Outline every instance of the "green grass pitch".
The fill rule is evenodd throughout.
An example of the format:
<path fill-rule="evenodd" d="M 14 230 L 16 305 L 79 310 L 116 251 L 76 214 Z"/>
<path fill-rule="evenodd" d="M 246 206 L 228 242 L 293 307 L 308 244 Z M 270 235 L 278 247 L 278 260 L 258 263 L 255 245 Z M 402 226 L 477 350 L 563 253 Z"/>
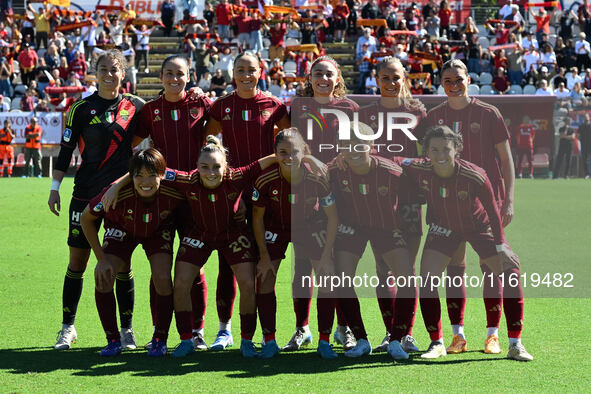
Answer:
<path fill-rule="evenodd" d="M 466 312 L 466 332 L 470 352 L 427 362 L 413 355 L 409 362 L 396 363 L 383 353 L 353 360 L 342 357 L 334 361 L 323 361 L 316 356 L 314 349 L 282 355 L 268 361 L 243 359 L 235 348 L 222 353 L 202 352 L 185 359 L 149 359 L 143 350 L 126 353 L 115 359 L 100 358 L 98 352 L 105 341 L 94 303 L 92 275 L 95 259 L 91 258 L 76 323 L 79 339 L 71 351 L 55 352 L 52 347 L 61 324 L 61 290 L 67 262 L 67 212 L 73 179 L 66 179 L 62 187 L 62 214 L 58 219 L 50 213 L 46 204 L 50 181 L 46 179 L 0 179 L 0 331 L 3 335 L 0 347 L 0 392 L 179 392 L 200 391 L 223 392 L 448 391 L 588 392 L 591 382 L 591 363 L 588 356 L 591 321 L 591 302 L 589 298 L 589 222 L 591 218 L 591 182 L 582 180 L 518 180 L 516 190 L 516 217 L 507 230 L 510 243 L 521 259 L 523 272 L 575 272 L 575 288 L 564 291 L 526 289 L 526 294 L 536 295 L 526 299 L 523 342 L 536 359 L 528 364 L 504 359 L 508 343 L 504 318 L 500 330 L 503 354 L 492 356 L 482 353 L 485 330 L 485 315 L 481 297 L 469 298 Z M 133 262 L 136 279 L 136 303 L 134 321 L 138 344 L 142 345 L 150 339 L 151 327 L 148 299 L 149 266 L 139 247 Z M 278 281 L 278 344 L 285 344 L 293 332 L 294 317 L 290 294 L 290 265 L 285 263 L 280 269 Z M 215 309 L 215 282 L 217 265 L 212 261 L 206 266 L 209 294 L 205 331 L 206 342 L 211 343 L 217 330 L 217 317 Z M 385 333 L 375 298 L 361 300 L 370 341 L 377 345 Z M 425 350 L 429 342 L 419 309 L 414 330 L 420 349 Z M 451 331 L 442 301 L 445 342 L 450 344 Z M 474 254 L 470 251 L 468 257 L 469 273 L 479 273 Z M 179 341 L 173 320 L 168 347 L 174 347 Z M 236 303 L 233 331 L 236 339 L 240 335 Z M 310 322 L 316 340 L 316 311 L 313 305 Z M 254 341 L 261 339 L 259 328 Z"/>

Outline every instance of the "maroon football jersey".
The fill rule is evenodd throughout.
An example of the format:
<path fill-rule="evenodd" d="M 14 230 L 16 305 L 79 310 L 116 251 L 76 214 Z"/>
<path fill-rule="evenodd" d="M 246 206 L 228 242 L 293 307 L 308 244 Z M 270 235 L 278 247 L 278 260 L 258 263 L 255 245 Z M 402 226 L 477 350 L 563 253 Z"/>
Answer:
<path fill-rule="evenodd" d="M 273 154 L 274 132 L 274 125 L 287 114 L 287 108 L 281 101 L 272 96 L 267 96 L 258 90 L 255 97 L 248 99 L 240 98 L 234 90 L 233 92 L 216 100 L 211 109 L 211 117 L 221 123 L 223 144 L 229 151 L 228 157 L 229 165 L 234 167 L 245 166 L 263 157 Z"/>
<path fill-rule="evenodd" d="M 354 118 L 354 113 L 359 111 L 358 105 L 353 101 L 347 98 L 334 98 L 329 104 L 323 104 L 319 103 L 310 97 L 295 97 L 290 104 L 292 125 L 298 128 L 310 147 L 312 155 L 324 162 L 327 163 L 337 155 L 336 149 L 321 149 L 321 144 L 326 145 L 336 145 L 338 141 L 338 132 L 339 124 L 336 115 L 330 114 L 321 115 L 321 109 L 334 109 L 342 111 L 348 116 L 351 122 Z M 308 134 L 308 121 L 311 120 L 311 125 L 312 139 Z"/>
<path fill-rule="evenodd" d="M 280 167 L 276 164 L 262 172 L 255 182 L 252 198 L 252 203 L 257 206 L 266 208 L 264 220 L 266 229 L 277 232 L 283 232 L 304 229 L 317 219 L 321 218 L 319 211 L 319 199 L 327 198 L 330 194 L 326 179 L 311 172 L 304 166 L 305 175 L 302 181 L 295 185 L 288 182 L 281 174 Z"/>
<path fill-rule="evenodd" d="M 262 172 L 258 161 L 247 166 L 234 169 L 229 168 L 221 185 L 215 189 L 209 189 L 202 185 L 198 169 L 193 170 L 189 173 L 177 170 L 167 169 L 163 183 L 175 188 L 184 194 L 191 208 L 195 225 L 192 233 L 199 233 L 202 241 L 218 241 L 230 238 L 234 233 L 243 231 L 244 225 L 238 223 L 233 219 L 238 207 L 238 202 L 244 189 L 251 186 L 256 178 Z"/>
<path fill-rule="evenodd" d="M 172 214 L 175 208 L 185 201 L 184 195 L 172 188 L 162 185 L 160 187 L 156 198 L 150 202 L 144 202 L 141 197 L 137 195 L 133 183 L 122 188 L 118 195 L 118 201 L 116 207 L 105 213 L 101 200 L 102 197 L 109 187 L 105 188 L 101 193 L 93 198 L 89 204 L 89 210 L 92 215 L 105 219 L 105 229 L 108 222 L 116 224 L 128 232 L 128 235 L 134 238 L 147 238 L 153 235 L 159 227 L 159 226 L 172 220 Z"/>
<path fill-rule="evenodd" d="M 185 171 L 189 171 L 197 167 L 197 161 L 199 153 L 204 141 L 204 125 L 209 116 L 212 103 L 209 98 L 202 96 L 197 99 L 190 99 L 188 93 L 184 99 L 177 102 L 169 102 L 162 96 L 145 104 L 140 115 L 140 119 L 135 134 L 144 138 L 151 137 L 155 148 L 159 150 L 165 158 L 168 167 Z"/>
<path fill-rule="evenodd" d="M 455 110 L 450 107 L 447 101 L 429 111 L 423 125 L 417 129 L 417 136 L 421 141 L 428 126 L 446 125 L 454 131 L 463 134 L 463 150 L 460 154 L 461 158 L 482 167 L 485 171 L 493 187 L 496 200 L 501 201 L 505 198 L 505 193 L 500 163 L 497 158 L 496 144 L 510 139 L 510 134 L 498 109 L 473 97 L 470 104 L 462 110 Z"/>
<path fill-rule="evenodd" d="M 387 159 L 377 156 L 371 156 L 371 168 L 368 174 L 360 175 L 356 174 L 349 168 L 345 170 L 339 170 L 333 161 L 329 165 L 330 188 L 335 195 L 339 216 L 339 221 L 344 224 L 361 226 L 376 229 L 382 229 L 389 230 L 397 228 L 396 218 L 397 196 L 400 178 L 402 170 L 398 165 Z"/>
<path fill-rule="evenodd" d="M 485 171 L 474 164 L 461 159 L 455 159 L 456 166 L 454 176 L 447 178 L 441 178 L 435 174 L 432 164 L 429 159 L 413 159 L 407 158 L 402 161 L 402 167 L 405 173 L 424 193 L 428 203 L 430 221 L 447 229 L 464 233 L 485 232 L 490 225 L 496 244 L 501 244 L 505 242 L 504 233 L 492 186 Z"/>

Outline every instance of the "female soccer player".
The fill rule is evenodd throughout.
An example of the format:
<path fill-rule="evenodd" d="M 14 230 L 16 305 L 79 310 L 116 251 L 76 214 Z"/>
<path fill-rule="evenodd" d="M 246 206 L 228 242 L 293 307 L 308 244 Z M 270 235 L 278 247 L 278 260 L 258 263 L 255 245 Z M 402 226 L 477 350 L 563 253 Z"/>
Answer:
<path fill-rule="evenodd" d="M 55 349 L 68 349 L 77 336 L 74 324 L 78 304 L 82 290 L 84 272 L 87 266 L 90 253 L 90 246 L 83 233 L 80 224 L 80 216 L 91 198 L 97 195 L 104 187 L 127 172 L 129 160 L 132 155 L 131 145 L 139 114 L 144 102 L 139 98 L 130 94 L 120 95 L 119 90 L 128 64 L 120 51 L 112 50 L 101 54 L 97 61 L 98 90 L 92 95 L 73 104 L 66 118 L 66 126 L 62 139 L 60 152 L 55 166 L 48 204 L 51 211 L 58 217 L 61 209 L 59 189 L 62 180 L 68 168 L 74 148 L 79 147 L 83 161 L 75 176 L 73 197 L 70 204 L 68 245 L 70 249 L 68 270 L 65 277 L 63 291 L 63 313 L 62 328 L 58 335 Z M 133 299 L 133 274 L 130 270 L 117 273 L 116 293 L 119 306 L 122 330 L 121 335 L 123 348 L 136 348 L 132 327 Z M 95 221 L 96 227 L 100 226 L 100 221 Z"/>
<path fill-rule="evenodd" d="M 420 357 L 430 359 L 446 355 L 441 328 L 439 300 L 437 286 L 431 287 L 430 278 L 440 277 L 460 244 L 464 242 L 469 242 L 481 259 L 480 264 L 485 265 L 498 277 L 500 273 L 508 285 L 504 289 L 504 298 L 523 299 L 520 277 L 519 261 L 506 241 L 494 191 L 491 182 L 483 169 L 467 161 L 458 158 L 463 146 L 463 136 L 454 132 L 447 126 L 436 126 L 427 130 L 423 145 L 428 159 L 404 159 L 402 163 L 404 171 L 425 194 L 428 204 L 431 224 L 421 259 L 421 275 L 422 283 L 420 297 L 421 309 L 427 329 L 432 340 L 429 350 Z M 525 349 L 520 340 L 523 316 L 523 302 L 504 306 L 510 345 L 507 357 L 515 360 L 528 361 L 534 359 Z M 484 280 L 492 280 L 487 274 Z"/>
<path fill-rule="evenodd" d="M 323 109 L 337 109 L 347 114 L 353 120 L 353 114 L 359 110 L 358 105 L 346 97 L 346 90 L 344 81 L 337 63 L 334 59 L 328 56 L 321 56 L 312 63 L 301 96 L 294 99 L 291 104 L 291 113 L 292 123 L 297 126 L 299 130 L 308 130 L 307 122 L 317 116 Z M 309 314 L 311 304 L 312 288 L 304 288 L 301 281 L 301 277 L 309 277 L 312 273 L 312 266 L 309 261 L 299 260 L 295 264 L 294 279 L 292 285 L 294 308 L 296 319 L 296 331 L 289 342 L 282 350 L 287 351 L 296 350 L 311 343 L 312 336 L 308 326 Z M 324 123 L 322 129 L 316 122 L 312 122 L 312 139 L 306 136 L 312 155 L 327 163 L 336 156 L 336 149 L 319 149 L 324 144 L 336 147 L 337 141 L 338 120 L 336 116 L 331 114 L 323 114 Z M 337 328 L 334 334 L 335 343 L 342 344 L 345 350 L 349 350 L 355 346 L 355 342 L 353 334 L 347 326 L 343 313 L 337 304 Z"/>
<path fill-rule="evenodd" d="M 167 351 L 166 343 L 172 318 L 173 304 L 171 269 L 174 238 L 173 212 L 185 199 L 184 195 L 169 187 L 160 185 L 166 169 L 166 163 L 161 153 L 154 148 L 134 153 L 129 165 L 129 174 L 133 183 L 119 190 L 117 207 L 106 212 L 101 202 L 102 193 L 92 199 L 82 214 L 81 223 L 85 235 L 98 261 L 95 271 L 95 295 L 98 312 L 109 343 L 101 352 L 101 356 L 115 356 L 121 353 L 120 333 L 117 329 L 115 298 L 113 292 L 115 273 L 130 268 L 132 252 L 141 243 L 151 266 L 152 280 L 156 289 L 156 325 L 148 355 L 157 357 L 166 355 Z M 95 222 L 104 217 L 105 234 L 101 247 Z"/>
<path fill-rule="evenodd" d="M 373 131 L 368 125 L 359 122 L 357 132 L 369 139 L 361 139 L 357 133 L 351 135 L 350 140 L 340 140 L 339 146 L 348 167 L 344 170 L 338 170 L 335 159 L 329 166 L 331 189 L 335 194 L 339 216 L 339 229 L 334 250 L 337 271 L 337 275 L 353 278 L 359 261 L 369 240 L 376 257 L 381 257 L 396 277 L 407 279 L 413 277 L 413 269 L 406 243 L 397 225 L 397 197 L 402 169 L 392 161 L 370 154 Z M 416 288 L 408 281 L 399 281 L 395 302 L 395 313 L 392 325 L 389 329 L 391 336 L 387 351 L 395 359 L 408 359 L 408 354 L 402 347 L 401 342 L 413 320 L 416 296 Z M 371 353 L 372 349 L 365 330 L 355 289 L 350 283 L 345 283 L 340 290 L 338 302 L 357 340 L 356 346 L 344 354 L 349 357 L 359 357 Z M 355 128 L 355 123 L 351 123 L 351 129 Z"/>
<path fill-rule="evenodd" d="M 373 142 L 379 156 L 390 157 L 394 154 L 398 157 L 418 157 L 416 138 L 412 134 L 417 123 L 425 117 L 426 112 L 422 103 L 412 97 L 408 88 L 405 70 L 399 59 L 392 57 L 387 57 L 377 64 L 377 82 L 380 89 L 380 99 L 360 109 L 360 119 L 371 127 L 376 133 L 379 128 L 381 115 L 383 128 L 382 135 Z M 399 188 L 398 201 L 398 224 L 407 244 L 413 266 L 415 265 L 422 234 L 422 216 L 421 205 L 425 199 L 415 192 L 413 188 L 403 186 Z M 376 292 L 381 313 L 387 330 L 391 327 L 395 312 L 394 303 L 396 296 L 396 288 L 392 286 L 376 286 Z M 398 112 L 410 116 L 404 119 L 392 119 L 396 123 L 405 123 L 412 122 L 415 126 L 409 127 L 403 130 L 394 130 L 390 137 L 387 133 L 386 125 L 388 121 L 385 115 L 389 112 Z M 414 352 L 418 351 L 415 340 L 412 336 L 412 325 L 407 328 L 407 333 L 402 339 L 402 346 L 406 352 Z M 386 283 L 388 269 L 382 260 L 378 258 L 377 268 L 382 284 Z M 386 351 L 390 340 L 390 332 L 386 336 L 380 345 L 374 351 Z M 417 300 L 413 306 L 416 313 Z"/>
<path fill-rule="evenodd" d="M 173 55 L 168 57 L 163 61 L 160 75 L 164 89 L 164 94 L 154 100 L 147 103 L 142 110 L 133 144 L 141 142 L 145 138 L 150 137 L 154 147 L 162 153 L 166 160 L 169 167 L 184 171 L 189 171 L 195 168 L 198 154 L 204 140 L 205 132 L 205 123 L 209 118 L 212 102 L 204 95 L 194 98 L 184 91 L 189 78 L 189 67 L 186 57 L 178 55 Z M 207 295 L 207 287 L 204 271 L 196 279 L 191 292 L 193 317 L 193 339 L 196 349 L 206 349 L 203 329 Z M 177 211 L 179 213 L 176 224 L 181 240 L 184 233 L 193 227 L 189 205 L 184 203 L 184 208 Z M 152 300 L 156 294 L 152 281 L 150 287 L 150 296 Z M 155 313 L 155 303 L 151 301 L 150 305 Z"/>
<path fill-rule="evenodd" d="M 273 154 L 273 139 L 275 125 L 281 130 L 291 126 L 286 106 L 280 100 L 261 91 L 256 87 L 261 74 L 259 59 L 255 54 L 244 52 L 237 56 L 234 62 L 234 91 L 217 99 L 211 109 L 209 120 L 206 127 L 206 134 L 213 135 L 222 134 L 224 144 L 228 149 L 228 164 L 232 167 L 246 166 L 260 158 Z M 222 350 L 233 343 L 230 321 L 236 290 L 234 277 L 229 265 L 222 260 L 219 264 L 219 270 L 216 295 L 218 312 L 220 323 L 218 334 L 210 349 L 215 350 Z M 250 196 L 250 189 L 244 196 Z"/>
<path fill-rule="evenodd" d="M 253 230 L 259 253 L 259 261 L 257 265 L 257 303 L 264 341 L 261 357 L 270 358 L 278 354 L 279 350 L 275 338 L 276 316 L 276 300 L 275 287 L 277 271 L 290 241 L 294 243 L 296 261 L 310 261 L 317 276 L 333 272 L 332 251 L 337 229 L 338 219 L 334 198 L 328 187 L 327 179 L 310 171 L 302 162 L 304 155 L 309 154 L 309 149 L 296 127 L 280 131 L 275 139 L 275 153 L 278 163 L 263 171 L 256 181 L 252 196 L 253 206 Z M 334 299 L 326 288 L 320 288 L 317 300 L 319 334 L 318 353 L 321 357 L 328 359 L 338 357 L 329 345 L 335 306 Z M 319 204 L 323 210 L 317 209 Z"/>
<path fill-rule="evenodd" d="M 475 164 L 484 169 L 492 184 L 496 200 L 500 210 L 503 226 L 507 226 L 513 218 L 514 185 L 515 177 L 514 165 L 509 142 L 510 134 L 498 109 L 477 99 L 468 96 L 468 87 L 470 80 L 467 69 L 463 62 L 456 60 L 450 60 L 443 65 L 441 71 L 442 85 L 448 98 L 445 102 L 430 110 L 424 123 L 417 131 L 417 136 L 420 140 L 429 126 L 446 125 L 464 137 L 464 148 L 460 157 Z M 485 353 L 500 353 L 498 332 L 501 316 L 502 287 L 500 281 L 495 278 L 490 286 L 484 286 L 484 300 L 487 317 L 487 333 L 485 343 Z M 450 286 L 446 288 L 448 312 L 454 335 L 451 346 L 446 350 L 450 353 L 460 353 L 467 350 L 467 344 L 464 333 L 463 319 L 466 301 L 465 283 L 458 287 Z M 453 283 L 457 283 L 454 278 L 463 278 L 465 271 L 465 242 L 461 242 L 447 269 L 447 273 Z M 523 299 L 502 299 L 506 307 L 515 307 L 513 303 L 522 303 Z M 491 270 L 485 265 L 480 266 L 489 274 Z"/>

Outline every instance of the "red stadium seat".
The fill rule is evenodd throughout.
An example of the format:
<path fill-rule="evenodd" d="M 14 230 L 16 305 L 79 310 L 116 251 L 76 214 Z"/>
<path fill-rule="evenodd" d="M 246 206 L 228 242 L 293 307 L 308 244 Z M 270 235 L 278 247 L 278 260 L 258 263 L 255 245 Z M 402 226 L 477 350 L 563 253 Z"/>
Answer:
<path fill-rule="evenodd" d="M 17 158 L 15 166 L 18 167 L 25 167 L 25 157 L 24 153 L 19 153 L 17 156 Z"/>

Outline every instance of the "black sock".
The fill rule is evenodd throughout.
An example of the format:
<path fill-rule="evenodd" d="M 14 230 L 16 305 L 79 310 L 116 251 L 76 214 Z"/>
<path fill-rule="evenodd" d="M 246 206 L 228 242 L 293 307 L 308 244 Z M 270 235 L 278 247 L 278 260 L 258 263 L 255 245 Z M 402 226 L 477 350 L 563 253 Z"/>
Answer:
<path fill-rule="evenodd" d="M 116 295 L 120 318 L 121 326 L 122 329 L 127 328 L 132 328 L 132 322 L 134 303 L 134 279 L 133 271 L 131 271 L 118 273 L 116 277 Z"/>
<path fill-rule="evenodd" d="M 73 325 L 75 321 L 76 313 L 83 287 L 83 281 L 84 271 L 73 271 L 68 268 L 65 277 L 64 282 L 62 299 L 63 311 L 63 318 L 62 323 L 64 324 Z"/>

